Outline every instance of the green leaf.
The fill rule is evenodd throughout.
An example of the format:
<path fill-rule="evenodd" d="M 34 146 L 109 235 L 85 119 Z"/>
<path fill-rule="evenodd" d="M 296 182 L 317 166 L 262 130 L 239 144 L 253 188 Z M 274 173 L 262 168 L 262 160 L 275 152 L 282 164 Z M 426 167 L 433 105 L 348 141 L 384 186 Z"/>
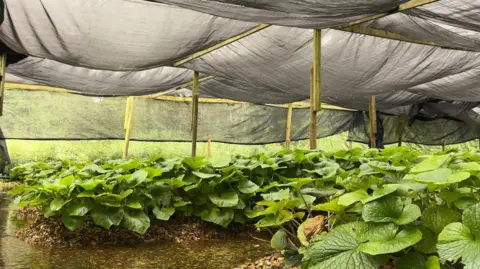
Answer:
<path fill-rule="evenodd" d="M 422 233 L 422 240 L 414 246 L 415 250 L 424 253 L 428 254 L 432 254 L 437 252 L 436 246 L 437 242 L 437 235 L 431 230 L 423 226 L 418 227 Z"/>
<path fill-rule="evenodd" d="M 66 209 L 69 215 L 72 216 L 83 216 L 88 213 L 89 209 L 89 207 L 83 202 L 85 201 L 81 201 L 77 202 L 73 202 L 68 205 Z"/>
<path fill-rule="evenodd" d="M 211 174 L 205 173 L 198 171 L 192 171 L 192 175 L 193 174 L 199 178 L 203 179 L 216 178 L 221 177 L 221 175 L 215 174 Z"/>
<path fill-rule="evenodd" d="M 59 183 L 63 185 L 69 185 L 73 184 L 74 180 L 74 176 L 72 175 L 68 175 L 70 176 L 67 176 L 59 180 Z"/>
<path fill-rule="evenodd" d="M 431 256 L 427 259 L 426 264 L 426 269 L 441 269 L 441 266 L 439 258 L 436 256 Z"/>
<path fill-rule="evenodd" d="M 188 157 L 183 159 L 183 163 L 185 164 L 193 170 L 197 170 L 202 167 L 206 166 L 208 163 L 209 162 L 202 157 Z"/>
<path fill-rule="evenodd" d="M 134 210 L 136 211 L 125 211 L 125 213 L 123 219 L 123 227 L 131 231 L 135 232 L 139 234 L 144 234 L 146 231 L 150 226 L 150 220 L 148 216 L 143 211 L 139 210 Z"/>
<path fill-rule="evenodd" d="M 366 221 L 381 222 L 393 222 L 398 225 L 403 225 L 408 224 L 416 220 L 421 216 L 421 212 L 419 207 L 414 204 L 410 204 L 404 207 L 402 202 L 400 198 L 392 196 L 387 196 L 377 200 L 369 203 L 364 206 L 364 210 L 362 214 L 362 218 Z"/>
<path fill-rule="evenodd" d="M 134 209 L 141 209 L 143 208 L 142 204 L 138 201 L 128 201 L 126 204 L 127 207 Z"/>
<path fill-rule="evenodd" d="M 224 226 L 222 227 L 227 227 L 229 223 L 233 220 L 234 216 L 234 210 L 230 208 L 218 208 L 214 207 L 211 211 L 204 211 L 201 215 L 202 220 L 212 222 L 219 225 Z"/>
<path fill-rule="evenodd" d="M 338 203 L 339 205 L 347 207 L 359 201 L 368 199 L 370 197 L 366 191 L 362 189 L 349 193 L 343 195 L 339 197 Z"/>
<path fill-rule="evenodd" d="M 272 248 L 273 248 L 278 251 L 284 250 L 287 246 L 287 233 L 283 230 L 278 230 L 273 236 L 270 243 Z"/>
<path fill-rule="evenodd" d="M 96 196 L 94 192 L 92 191 L 84 191 L 80 193 L 76 196 L 79 198 L 90 197 L 94 197 Z"/>
<path fill-rule="evenodd" d="M 237 206 L 239 202 L 239 198 L 237 193 L 235 192 L 225 192 L 227 193 L 223 193 L 219 196 L 218 194 L 212 194 L 208 196 L 211 202 L 219 207 L 233 207 Z"/>
<path fill-rule="evenodd" d="M 124 213 L 123 208 L 101 207 L 96 207 L 94 208 L 93 208 L 90 214 L 95 224 L 105 228 L 106 229 L 110 229 L 111 225 L 119 226 L 124 216 Z"/>
<path fill-rule="evenodd" d="M 455 201 L 454 204 L 457 208 L 461 210 L 465 210 L 470 207 L 478 203 L 479 201 L 473 198 L 465 197 L 464 197 Z"/>
<path fill-rule="evenodd" d="M 156 206 L 155 206 L 153 210 L 153 212 L 156 218 L 160 220 L 168 221 L 175 211 L 175 208 L 168 207 L 160 208 Z"/>
<path fill-rule="evenodd" d="M 396 269 L 428 269 L 426 266 L 426 261 L 425 257 L 421 254 L 417 252 L 409 252 L 404 256 L 400 259 L 398 261 L 396 265 Z"/>
<path fill-rule="evenodd" d="M 465 162 L 453 164 L 450 167 L 456 170 L 460 170 L 470 172 L 480 171 L 480 164 L 476 162 Z"/>
<path fill-rule="evenodd" d="M 346 208 L 338 204 L 339 200 L 339 198 L 335 198 L 337 199 L 334 199 L 329 202 L 312 206 L 312 210 L 317 211 L 336 212 L 342 212 Z"/>
<path fill-rule="evenodd" d="M 146 167 L 142 169 L 142 170 L 148 173 L 148 178 L 152 178 L 156 177 L 161 176 L 163 172 L 161 168 L 147 167 Z"/>
<path fill-rule="evenodd" d="M 474 238 L 480 240 L 480 204 L 478 203 L 474 205 L 469 207 L 463 212 L 463 216 L 462 221 L 463 219 L 463 224 L 469 228 Z"/>
<path fill-rule="evenodd" d="M 384 186 L 378 187 L 373 191 L 372 195 L 367 198 L 362 199 L 361 202 L 365 204 L 383 197 L 394 192 L 398 189 L 399 185 L 397 184 L 385 184 Z"/>
<path fill-rule="evenodd" d="M 438 235 L 443 230 L 445 226 L 451 223 L 460 221 L 462 215 L 458 211 L 449 208 L 445 206 L 439 207 L 432 207 L 425 209 L 422 215 L 422 225 L 428 228 Z"/>
<path fill-rule="evenodd" d="M 256 192 L 259 188 L 259 186 L 253 182 L 249 180 L 241 180 L 238 186 L 239 191 L 245 194 L 250 194 Z"/>
<path fill-rule="evenodd" d="M 273 227 L 277 227 L 285 223 L 290 221 L 294 218 L 293 214 L 289 211 L 285 210 L 280 210 L 278 214 L 273 215 L 268 215 L 258 221 L 255 225 L 259 228 Z"/>
<path fill-rule="evenodd" d="M 134 172 L 127 180 L 128 183 L 134 186 L 137 186 L 145 182 L 148 176 L 148 172 L 143 170 L 138 170 Z"/>
<path fill-rule="evenodd" d="M 289 199 L 290 195 L 290 189 L 281 189 L 280 191 L 268 193 L 266 194 L 262 194 L 263 199 L 267 201 L 278 201 L 282 200 Z"/>
<path fill-rule="evenodd" d="M 63 206 L 70 202 L 72 200 L 65 200 L 65 199 L 60 197 L 56 197 L 50 204 L 50 210 L 55 212 L 60 210 Z"/>
<path fill-rule="evenodd" d="M 103 179 L 95 178 L 91 178 L 86 180 L 85 180 L 78 184 L 81 187 L 86 191 L 90 191 L 94 189 L 100 184 L 105 181 Z"/>
<path fill-rule="evenodd" d="M 358 229 L 362 230 L 361 227 L 363 223 L 354 222 L 338 226 L 325 236 L 323 240 L 313 242 L 308 252 L 308 256 L 310 257 L 310 268 L 321 269 L 345 269 L 349 268 L 362 269 L 376 269 L 382 264 L 386 263 L 386 259 L 383 255 L 377 256 L 373 256 L 362 252 L 358 249 L 362 242 L 358 240 Z"/>
<path fill-rule="evenodd" d="M 439 236 L 437 247 L 439 255 L 442 260 L 446 260 L 455 263 L 459 260 L 465 265 L 464 269 L 475 269 L 480 268 L 480 242 L 474 239 L 469 228 L 461 223 L 452 223 L 446 226 Z"/>
<path fill-rule="evenodd" d="M 68 230 L 73 231 L 80 227 L 82 224 L 84 220 L 83 217 L 78 217 L 70 216 L 66 214 L 65 213 L 62 217 L 62 220 L 64 225 Z"/>
<path fill-rule="evenodd" d="M 466 180 L 470 177 L 470 173 L 466 172 L 460 172 L 452 174 L 452 170 L 446 168 L 441 168 L 436 170 L 422 173 L 415 176 L 413 180 L 420 183 L 427 184 L 437 186 L 446 186 Z"/>
<path fill-rule="evenodd" d="M 414 245 L 419 242 L 422 238 L 422 234 L 419 229 L 410 227 L 411 228 L 406 228 L 393 237 L 385 240 L 372 240 L 368 242 L 362 244 L 359 248 L 359 250 L 365 253 L 372 255 L 376 255 L 394 253 L 398 252 L 406 248 Z"/>
<path fill-rule="evenodd" d="M 428 158 L 420 163 L 414 166 L 410 171 L 412 173 L 421 173 L 431 171 L 439 168 L 447 164 L 451 159 L 452 158 L 448 155 L 433 155 Z"/>

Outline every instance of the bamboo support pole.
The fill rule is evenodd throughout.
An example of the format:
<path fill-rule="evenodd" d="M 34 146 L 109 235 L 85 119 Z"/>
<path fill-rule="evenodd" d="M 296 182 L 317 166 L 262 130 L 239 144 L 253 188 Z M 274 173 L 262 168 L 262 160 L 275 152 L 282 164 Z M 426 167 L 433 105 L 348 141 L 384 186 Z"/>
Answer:
<path fill-rule="evenodd" d="M 317 112 L 321 110 L 321 30 L 313 30 L 313 34 L 314 52 L 313 51 L 314 59 L 313 58 L 314 65 L 314 79 L 313 98 L 313 102 L 314 110 Z"/>
<path fill-rule="evenodd" d="M 192 157 L 196 157 L 197 145 L 197 137 L 198 119 L 198 115 L 199 93 L 199 74 L 196 70 L 193 75 L 192 99 L 193 100 L 192 107 Z"/>
<path fill-rule="evenodd" d="M 211 145 L 211 137 L 209 134 L 208 138 L 208 142 L 207 147 L 208 157 L 211 157 L 212 156 Z"/>
<path fill-rule="evenodd" d="M 4 54 L 1 56 L 0 69 L 1 80 L 0 85 L 0 116 L 3 116 L 4 96 L 5 92 L 5 78 L 6 64 L 7 56 L 8 55 Z"/>
<path fill-rule="evenodd" d="M 446 141 L 444 138 L 442 141 L 442 150 L 445 151 L 446 149 Z"/>
<path fill-rule="evenodd" d="M 352 141 L 348 141 L 348 145 L 347 143 L 348 149 L 352 149 L 353 147 L 353 142 Z"/>
<path fill-rule="evenodd" d="M 372 148 L 376 148 L 376 137 L 377 129 L 376 109 L 376 105 L 375 96 L 371 96 L 369 102 L 369 110 L 370 130 L 370 147 Z"/>
<path fill-rule="evenodd" d="M 289 104 L 288 107 L 287 117 L 286 132 L 286 140 L 285 144 L 286 148 L 290 148 L 291 140 L 291 128 L 292 120 L 293 108 L 293 104 Z"/>
<path fill-rule="evenodd" d="M 123 159 L 126 159 L 128 155 L 129 146 L 131 131 L 132 124 L 133 108 L 133 103 L 134 97 L 129 97 L 128 96 L 127 101 L 124 126 L 125 132 L 125 140 L 123 152 Z"/>
<path fill-rule="evenodd" d="M 313 100 L 312 100 L 314 89 L 314 81 L 313 79 L 314 75 L 313 66 L 310 71 L 310 122 L 309 129 L 310 145 L 310 149 L 316 149 L 316 139 L 317 137 L 316 133 L 317 119 L 317 114 L 315 110 L 314 109 Z"/>

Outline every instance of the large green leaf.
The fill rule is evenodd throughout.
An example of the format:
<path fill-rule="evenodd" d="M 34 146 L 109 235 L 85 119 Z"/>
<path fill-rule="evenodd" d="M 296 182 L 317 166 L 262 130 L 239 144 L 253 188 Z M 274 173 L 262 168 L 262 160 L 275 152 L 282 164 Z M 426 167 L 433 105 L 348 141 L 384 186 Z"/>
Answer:
<path fill-rule="evenodd" d="M 88 213 L 89 209 L 89 208 L 84 201 L 76 201 L 78 202 L 73 202 L 68 205 L 66 209 L 69 215 L 72 216 L 83 216 Z"/>
<path fill-rule="evenodd" d="M 65 205 L 71 201 L 72 200 L 67 200 L 61 197 L 56 197 L 50 204 L 50 210 L 54 212 L 57 211 L 58 211 Z"/>
<path fill-rule="evenodd" d="M 460 221 L 461 215 L 457 210 L 451 209 L 445 206 L 441 206 L 439 207 L 431 207 L 424 210 L 422 216 L 422 225 L 428 228 L 438 235 L 443 230 L 445 226 L 451 223 Z"/>
<path fill-rule="evenodd" d="M 193 174 L 198 177 L 202 179 L 217 178 L 222 176 L 218 174 L 216 174 L 204 173 L 199 171 L 192 171 L 192 175 Z"/>
<path fill-rule="evenodd" d="M 413 167 L 410 171 L 412 173 L 421 173 L 431 171 L 439 168 L 447 164 L 451 160 L 451 156 L 447 155 L 432 155 L 423 161 Z"/>
<path fill-rule="evenodd" d="M 278 251 L 284 250 L 287 246 L 287 233 L 283 230 L 278 230 L 273 236 L 270 243 L 272 248 L 273 248 Z"/>
<path fill-rule="evenodd" d="M 234 216 L 234 210 L 230 208 L 214 208 L 210 211 L 204 211 L 201 215 L 202 220 L 212 222 L 219 225 L 224 226 L 222 227 L 227 227 L 229 223 L 233 220 Z"/>
<path fill-rule="evenodd" d="M 451 169 L 445 168 L 441 168 L 436 170 L 427 172 L 421 173 L 415 176 L 414 179 L 417 182 L 430 185 L 439 186 L 446 186 L 466 180 L 470 177 L 470 173 L 466 172 L 461 172 L 453 173 Z"/>
<path fill-rule="evenodd" d="M 233 207 L 237 206 L 239 202 L 239 198 L 237 193 L 235 192 L 227 192 L 219 195 L 217 194 L 212 194 L 208 196 L 211 202 L 219 207 Z"/>
<path fill-rule="evenodd" d="M 277 227 L 294 219 L 294 215 L 289 211 L 285 210 L 280 210 L 279 209 L 278 214 L 271 214 L 264 217 L 258 221 L 255 225 L 259 228 L 273 227 Z"/>
<path fill-rule="evenodd" d="M 357 231 L 361 230 L 362 223 L 354 222 L 338 226 L 324 237 L 322 241 L 313 242 L 309 249 L 308 254 L 310 258 L 310 268 L 321 269 L 376 269 L 382 264 L 386 263 L 387 259 L 384 255 L 375 256 L 364 253 L 359 250 L 359 248 L 362 243 L 358 238 L 359 236 Z"/>
<path fill-rule="evenodd" d="M 372 255 L 376 255 L 394 253 L 398 252 L 406 248 L 414 245 L 419 242 L 422 238 L 422 234 L 419 229 L 415 228 L 405 228 L 393 237 L 382 240 L 376 240 L 374 239 L 362 244 L 359 248 L 359 250 L 365 253 Z"/>
<path fill-rule="evenodd" d="M 62 220 L 64 225 L 68 230 L 73 231 L 80 227 L 82 224 L 84 220 L 84 218 L 83 217 L 79 217 L 71 216 L 67 214 L 65 214 L 62 216 Z"/>
<path fill-rule="evenodd" d="M 466 209 L 463 213 L 463 224 L 469 228 L 474 238 L 480 241 L 480 203 L 471 206 Z"/>
<path fill-rule="evenodd" d="M 329 202 L 312 206 L 311 209 L 317 211 L 336 212 L 341 212 L 345 210 L 345 207 L 338 204 L 339 200 L 339 198 L 335 198 L 337 199 L 334 199 Z"/>
<path fill-rule="evenodd" d="M 393 222 L 399 225 L 405 225 L 410 223 L 416 220 L 421 216 L 421 212 L 419 207 L 415 204 L 411 204 L 404 206 L 400 198 L 392 196 L 387 196 L 377 200 L 369 203 L 364 206 L 364 210 L 362 214 L 362 218 L 366 221 L 379 222 Z"/>
<path fill-rule="evenodd" d="M 422 233 L 422 240 L 419 242 L 414 246 L 415 250 L 424 253 L 428 254 L 432 254 L 437 252 L 436 243 L 437 245 L 437 234 L 436 234 L 431 230 L 423 226 L 419 226 L 419 228 Z"/>
<path fill-rule="evenodd" d="M 150 226 L 150 219 L 146 213 L 140 210 L 133 210 L 131 211 L 125 211 L 122 224 L 123 224 L 123 227 L 131 231 L 135 232 L 139 234 L 144 234 L 146 231 Z"/>
<path fill-rule="evenodd" d="M 347 207 L 353 204 L 362 200 L 368 199 L 370 197 L 366 191 L 362 189 L 356 191 L 345 194 L 339 197 L 338 203 L 339 205 Z"/>
<path fill-rule="evenodd" d="M 256 192 L 259 188 L 259 186 L 253 182 L 249 180 L 241 180 L 238 186 L 239 191 L 245 194 L 250 194 Z"/>
<path fill-rule="evenodd" d="M 183 163 L 185 164 L 193 170 L 198 170 L 198 169 L 207 165 L 208 165 L 208 162 L 205 158 L 201 157 L 188 157 L 183 159 Z"/>
<path fill-rule="evenodd" d="M 169 207 L 160 208 L 156 206 L 155 206 L 153 210 L 153 212 L 155 216 L 157 219 L 166 221 L 170 219 L 170 218 L 174 213 L 175 212 L 175 208 Z"/>
<path fill-rule="evenodd" d="M 148 172 L 143 170 L 136 170 L 126 181 L 134 187 L 141 184 L 147 180 L 148 176 Z"/>
<path fill-rule="evenodd" d="M 276 201 L 288 199 L 290 195 L 290 189 L 282 189 L 276 192 L 273 192 L 261 195 L 265 201 Z"/>
<path fill-rule="evenodd" d="M 452 223 L 446 226 L 439 236 L 437 247 L 440 258 L 454 263 L 460 260 L 465 265 L 464 269 L 476 269 L 480 268 L 480 241 L 475 240 L 469 228 L 461 223 Z"/>
<path fill-rule="evenodd" d="M 113 225 L 116 226 L 120 225 L 121 222 L 124 216 L 124 212 L 123 208 L 101 207 L 97 207 L 93 208 L 90 214 L 95 224 L 105 228 L 108 229 Z"/>
<path fill-rule="evenodd" d="M 398 189 L 399 185 L 397 184 L 385 184 L 385 185 L 378 187 L 374 190 L 371 196 L 367 197 L 362 199 L 361 202 L 365 204 L 383 197 L 390 194 L 394 192 Z"/>

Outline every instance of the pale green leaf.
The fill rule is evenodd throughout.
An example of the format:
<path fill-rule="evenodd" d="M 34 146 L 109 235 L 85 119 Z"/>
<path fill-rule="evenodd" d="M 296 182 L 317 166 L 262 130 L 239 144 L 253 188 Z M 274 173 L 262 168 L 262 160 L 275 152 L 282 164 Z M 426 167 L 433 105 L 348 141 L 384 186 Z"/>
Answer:
<path fill-rule="evenodd" d="M 168 221 L 175 211 L 175 208 L 168 207 L 160 208 L 156 206 L 155 206 L 153 210 L 153 212 L 156 218 L 160 220 Z"/>
<path fill-rule="evenodd" d="M 63 206 L 70 202 L 72 200 L 65 200 L 65 199 L 60 197 L 56 197 L 50 204 L 50 210 L 55 212 L 60 210 Z"/>
<path fill-rule="evenodd" d="M 439 207 L 432 207 L 425 209 L 422 215 L 422 225 L 428 228 L 438 235 L 443 229 L 447 225 L 451 223 L 460 221 L 461 215 L 457 210 L 451 209 L 445 206 L 441 206 Z"/>
<path fill-rule="evenodd" d="M 284 250 L 287 246 L 287 233 L 283 230 L 278 230 L 273 236 L 270 242 L 271 247 L 278 251 Z"/>
<path fill-rule="evenodd" d="M 466 172 L 462 172 L 454 173 L 450 169 L 446 168 L 441 168 L 436 170 L 427 172 L 421 173 L 415 176 L 414 179 L 417 182 L 437 186 L 446 186 L 466 180 L 470 177 L 470 173 Z"/>
<path fill-rule="evenodd" d="M 267 201 L 278 201 L 288 199 L 290 195 L 290 189 L 282 189 L 276 192 L 273 192 L 265 194 L 262 194 L 263 199 Z"/>
<path fill-rule="evenodd" d="M 109 229 L 112 225 L 117 226 L 120 224 L 124 216 L 124 213 L 123 208 L 101 207 L 97 207 L 93 208 L 90 214 L 95 224 L 103 227 L 107 229 Z"/>
<path fill-rule="evenodd" d="M 216 194 L 212 194 L 208 196 L 211 202 L 219 207 L 233 207 L 237 206 L 239 202 L 239 198 L 237 193 L 235 192 L 225 192 L 227 193 L 223 193 L 220 195 Z"/>
<path fill-rule="evenodd" d="M 431 171 L 439 168 L 447 164 L 451 159 L 451 157 L 447 155 L 433 155 L 428 158 L 420 163 L 414 166 L 410 171 L 412 173 L 421 173 Z"/>
<path fill-rule="evenodd" d="M 347 207 L 355 203 L 365 199 L 369 198 L 369 197 L 368 193 L 365 190 L 361 189 L 356 191 L 345 194 L 339 197 L 338 203 L 339 205 Z"/>
<path fill-rule="evenodd" d="M 133 211 L 125 211 L 122 224 L 124 228 L 139 234 L 144 234 L 146 231 L 150 226 L 150 218 L 143 211 L 139 210 L 135 210 Z"/>
<path fill-rule="evenodd" d="M 411 204 L 404 207 L 404 206 L 400 198 L 392 196 L 387 196 L 369 203 L 364 206 L 364 210 L 362 214 L 362 218 L 366 221 L 379 222 L 393 222 L 399 225 L 404 225 L 413 222 L 421 216 L 420 208 L 416 204 Z"/>
<path fill-rule="evenodd" d="M 192 171 L 192 175 L 193 174 L 199 178 L 203 179 L 216 178 L 221 177 L 221 175 L 217 174 L 213 174 L 205 173 L 198 171 Z"/>
<path fill-rule="evenodd" d="M 72 216 L 83 216 L 88 213 L 89 209 L 89 207 L 82 201 L 78 201 L 80 202 L 73 202 L 68 205 L 66 209 L 69 215 Z"/>
<path fill-rule="evenodd" d="M 383 197 L 394 192 L 398 189 L 399 185 L 397 184 L 385 184 L 384 186 L 378 187 L 373 191 L 372 195 L 361 200 L 361 202 L 365 204 Z"/>
<path fill-rule="evenodd" d="M 238 186 L 239 191 L 246 194 L 250 194 L 256 192 L 259 188 L 259 186 L 253 182 L 249 180 L 241 180 Z"/>
<path fill-rule="evenodd" d="M 419 242 L 422 238 L 422 234 L 419 229 L 415 228 L 406 228 L 401 231 L 395 236 L 385 240 L 376 240 L 374 239 L 359 246 L 359 250 L 365 253 L 372 255 L 377 255 L 384 254 L 395 253 L 414 245 Z"/>
<path fill-rule="evenodd" d="M 464 269 L 476 269 L 480 268 L 480 242 L 474 239 L 469 228 L 461 223 L 451 223 L 445 227 L 438 237 L 438 242 L 437 247 L 440 258 L 454 263 L 460 260 L 465 266 Z"/>

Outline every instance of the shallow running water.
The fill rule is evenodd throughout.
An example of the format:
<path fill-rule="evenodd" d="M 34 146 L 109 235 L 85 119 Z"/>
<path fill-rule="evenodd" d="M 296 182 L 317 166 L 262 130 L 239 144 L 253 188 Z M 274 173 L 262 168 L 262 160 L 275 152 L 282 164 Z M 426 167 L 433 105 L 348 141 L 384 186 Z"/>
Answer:
<path fill-rule="evenodd" d="M 16 224 L 8 220 L 9 202 L 5 197 L 5 193 L 0 193 L 0 268 L 11 269 L 25 269 L 29 268 L 38 269 L 147 269 L 178 269 L 182 268 L 189 269 L 229 269 L 246 262 L 255 260 L 272 251 L 266 243 L 250 238 L 230 240 L 211 240 L 180 244 L 168 242 L 168 243 L 147 244 L 134 247 L 95 247 L 78 249 L 58 248 L 53 249 L 33 247 L 14 237 L 12 229 Z"/>

